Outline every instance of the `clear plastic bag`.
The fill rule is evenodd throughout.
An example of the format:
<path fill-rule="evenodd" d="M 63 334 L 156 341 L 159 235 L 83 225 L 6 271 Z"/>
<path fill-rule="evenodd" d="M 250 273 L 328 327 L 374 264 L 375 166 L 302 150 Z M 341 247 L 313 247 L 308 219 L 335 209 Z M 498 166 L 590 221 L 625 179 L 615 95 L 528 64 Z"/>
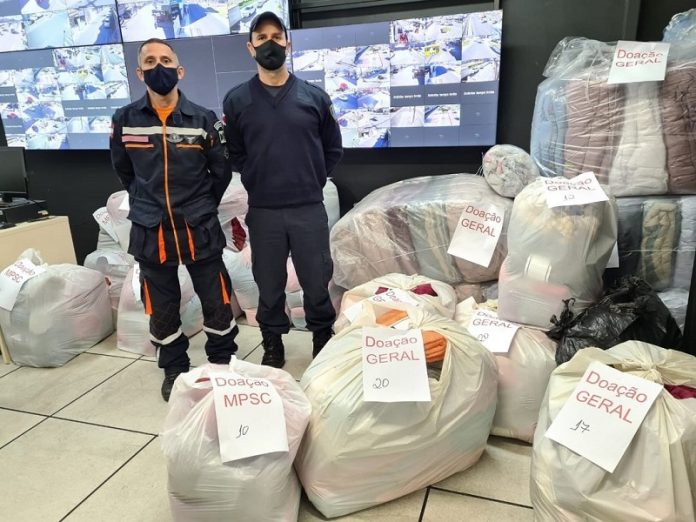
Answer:
<path fill-rule="evenodd" d="M 421 177 L 398 182 L 375 190 L 362 200 L 335 225 L 331 232 L 331 250 L 334 263 L 334 281 L 343 288 L 352 288 L 376 278 L 392 273 L 419 274 L 452 285 L 464 282 L 475 283 L 495 280 L 506 251 L 507 224 L 512 202 L 494 192 L 482 176 L 463 174 Z M 448 248 L 462 212 L 469 204 L 494 204 L 505 212 L 506 217 L 501 235 L 489 266 L 484 267 L 447 254 Z"/>
<path fill-rule="evenodd" d="M 38 251 L 30 249 L 21 254 L 20 259 L 28 259 L 38 266 L 43 265 L 44 272 L 30 279 L 23 284 L 12 311 L 0 308 L 0 326 L 14 362 L 21 366 L 48 367 L 60 367 L 74 357 L 90 348 L 113 332 L 113 322 L 110 302 L 106 283 L 102 273 L 82 266 L 66 264 L 50 265 L 44 264 Z"/>
<path fill-rule="evenodd" d="M 630 340 L 605 351 L 594 348 L 583 349 L 570 361 L 553 372 L 544 398 L 534 439 L 531 475 L 531 498 L 536 518 L 545 521 L 623 521 L 640 522 L 667 521 L 678 522 L 696 520 L 696 500 L 693 489 L 696 478 L 696 399 L 677 399 L 665 389 L 659 395 L 613 473 L 609 473 L 578 454 L 545 437 L 545 433 L 573 392 L 589 365 L 596 360 L 620 371 L 662 384 L 696 387 L 696 357 Z"/>
<path fill-rule="evenodd" d="M 670 49 L 665 80 L 661 82 L 644 82 L 608 85 L 607 81 L 616 45 L 583 38 L 565 38 L 554 48 L 544 72 L 546 79 L 538 87 L 532 126 L 531 154 L 543 175 L 572 177 L 591 170 L 617 196 L 636 196 L 672 193 L 683 194 L 696 193 L 696 132 L 690 123 L 696 113 L 696 42 L 675 44 Z"/>
<path fill-rule="evenodd" d="M 513 338 L 508 353 L 495 355 L 498 374 L 498 401 L 491 434 L 499 436 L 518 439 L 527 442 L 532 442 L 539 412 L 549 378 L 556 365 L 554 358 L 557 345 L 541 331 L 529 328 L 520 327 Z M 467 329 L 474 314 L 477 309 L 497 311 L 497 301 L 490 300 L 478 305 L 470 299 L 457 305 L 455 319 L 463 328 Z"/>
<path fill-rule="evenodd" d="M 293 462 L 310 417 L 311 406 L 296 381 L 285 371 L 240 361 L 233 357 L 230 366 L 206 364 L 181 375 L 176 381 L 169 402 L 169 410 L 161 436 L 162 448 L 167 461 L 169 497 L 173 520 L 183 522 L 218 522 L 224 520 L 244 521 L 283 522 L 297 520 L 301 490 L 293 468 Z M 283 403 L 289 451 L 256 456 L 225 464 L 221 463 L 217 424 L 212 388 L 209 378 L 210 372 L 224 372 L 228 369 L 245 378 L 267 378 L 278 391 Z"/>
<path fill-rule="evenodd" d="M 104 276 L 108 287 L 109 296 L 111 303 L 114 324 L 117 324 L 118 307 L 123 285 L 129 271 L 133 266 L 135 261 L 132 256 L 122 251 L 108 250 L 96 250 L 86 256 L 83 263 L 85 267 L 101 272 Z"/>
<path fill-rule="evenodd" d="M 473 466 L 485 449 L 496 405 L 496 371 L 494 358 L 480 343 L 452 320 L 412 310 L 408 311 L 409 327 L 437 333 L 445 337 L 447 345 L 440 371 L 429 379 L 432 402 L 375 403 L 362 401 L 362 325 L 375 325 L 375 315 L 365 307 L 365 315 L 332 339 L 310 365 L 301 380 L 301 385 L 312 405 L 312 417 L 295 464 L 299 476 L 309 499 L 324 516 L 331 518 L 371 507 L 405 495 Z"/>
<path fill-rule="evenodd" d="M 496 145 L 487 151 L 483 158 L 482 165 L 482 171 L 486 180 L 493 189 L 503 197 L 514 198 L 521 192 L 523 188 L 540 176 L 539 169 L 527 152 L 520 148 L 512 145 Z"/>
<path fill-rule="evenodd" d="M 696 8 L 687 11 L 675 14 L 665 28 L 662 41 L 667 42 L 678 42 L 691 41 L 696 42 Z"/>
<path fill-rule="evenodd" d="M 549 208 L 547 203 L 544 182 L 541 178 L 527 186 L 515 200 L 508 230 L 508 254 L 499 273 L 499 314 L 501 318 L 518 323 L 547 328 L 553 315 L 558 315 L 563 310 L 563 299 L 574 298 L 576 309 L 581 310 L 595 302 L 601 295 L 603 285 L 602 276 L 617 238 L 617 212 L 615 199 L 584 205 Z"/>

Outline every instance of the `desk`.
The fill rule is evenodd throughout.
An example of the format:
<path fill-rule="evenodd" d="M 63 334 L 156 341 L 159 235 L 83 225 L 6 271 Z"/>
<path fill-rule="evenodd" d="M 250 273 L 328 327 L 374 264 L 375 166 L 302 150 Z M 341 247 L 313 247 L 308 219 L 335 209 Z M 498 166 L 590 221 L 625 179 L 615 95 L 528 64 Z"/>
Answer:
<path fill-rule="evenodd" d="M 59 264 L 63 263 L 76 264 L 76 259 L 68 218 L 64 216 L 57 216 L 43 220 L 18 224 L 14 227 L 0 230 L 0 270 L 14 263 L 22 252 L 29 248 L 33 248 L 39 251 L 44 262 L 50 264 Z M 10 356 L 1 331 L 0 332 L 0 352 L 5 363 L 9 364 Z"/>
<path fill-rule="evenodd" d="M 0 230 L 0 271 L 15 262 L 21 253 L 30 247 L 39 251 L 44 262 L 50 264 L 58 264 L 65 263 L 76 264 L 76 259 L 68 218 L 64 216 L 57 216 L 43 220 L 17 224 L 17 226 Z"/>

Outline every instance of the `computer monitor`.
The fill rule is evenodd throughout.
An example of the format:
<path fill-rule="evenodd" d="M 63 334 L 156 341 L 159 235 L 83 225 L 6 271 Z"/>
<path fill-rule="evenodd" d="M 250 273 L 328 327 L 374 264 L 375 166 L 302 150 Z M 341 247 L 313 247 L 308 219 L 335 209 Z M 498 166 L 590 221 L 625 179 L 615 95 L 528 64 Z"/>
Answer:
<path fill-rule="evenodd" d="M 7 203 L 12 202 L 13 197 L 28 197 L 27 182 L 27 177 L 24 148 L 18 147 L 0 147 L 0 193 L 2 196 L 2 202 Z"/>

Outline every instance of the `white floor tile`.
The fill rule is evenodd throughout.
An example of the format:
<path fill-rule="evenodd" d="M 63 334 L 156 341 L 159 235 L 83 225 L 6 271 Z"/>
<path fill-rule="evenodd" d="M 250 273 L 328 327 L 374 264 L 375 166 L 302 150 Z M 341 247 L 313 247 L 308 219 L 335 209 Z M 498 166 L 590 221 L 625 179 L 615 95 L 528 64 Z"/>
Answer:
<path fill-rule="evenodd" d="M 23 367 L 7 375 L 0 379 L 0 406 L 37 413 L 52 414 L 134 361 L 133 360 L 90 354 L 81 354 L 62 367 L 56 368 L 37 368 Z"/>
<path fill-rule="evenodd" d="M 425 496 L 425 488 L 406 496 L 378 506 L 342 517 L 330 519 L 333 521 L 342 522 L 416 522 L 419 518 Z M 298 522 L 314 522 L 327 520 L 303 495 Z"/>
<path fill-rule="evenodd" d="M 0 483 L 2 487 L 2 514 L 10 514 L 13 522 L 35 522 L 41 520 L 59 520 L 103 482 L 150 440 L 149 436 L 55 419 L 49 419 L 0 450 Z"/>
<path fill-rule="evenodd" d="M 133 364 L 58 413 L 58 417 L 85 421 L 102 425 L 128 429 L 155 434 L 159 433 L 168 410 L 167 404 L 162 399 L 160 390 L 164 373 L 155 364 L 145 361 L 135 361 Z"/>
<path fill-rule="evenodd" d="M 468 470 L 452 476 L 436 485 L 445 489 L 482 496 L 519 504 L 531 506 L 529 494 L 529 482 L 532 447 L 525 443 L 497 437 L 490 437 L 487 448 L 478 463 Z"/>
<path fill-rule="evenodd" d="M 296 380 L 300 379 L 312 360 L 312 332 L 296 330 L 292 330 L 282 338 L 285 348 L 285 354 L 286 362 L 283 369 L 292 375 Z M 246 360 L 260 365 L 263 354 L 262 346 L 251 354 Z"/>
<path fill-rule="evenodd" d="M 171 520 L 167 492 L 167 478 L 166 461 L 161 451 L 159 439 L 155 439 L 66 518 L 66 522 L 119 522 L 130 521 L 167 522 Z"/>
<path fill-rule="evenodd" d="M 114 333 L 99 343 L 88 350 L 87 353 L 91 353 L 98 354 L 115 356 L 134 359 L 141 358 L 140 354 L 125 351 L 117 349 L 117 337 L 115 331 Z"/>
<path fill-rule="evenodd" d="M 422 522 L 522 522 L 533 521 L 533 510 L 526 508 L 466 496 L 455 493 L 444 492 L 431 489 L 428 498 Z"/>
<path fill-rule="evenodd" d="M 42 421 L 46 417 L 37 415 L 17 412 L 9 410 L 0 409 L 0 447 L 6 444 L 16 437 L 20 435 L 33 426 Z"/>
<path fill-rule="evenodd" d="M 17 366 L 13 364 L 6 364 L 2 363 L 2 361 L 0 358 L 0 377 L 1 377 L 14 371 L 18 369 L 18 366 Z"/>

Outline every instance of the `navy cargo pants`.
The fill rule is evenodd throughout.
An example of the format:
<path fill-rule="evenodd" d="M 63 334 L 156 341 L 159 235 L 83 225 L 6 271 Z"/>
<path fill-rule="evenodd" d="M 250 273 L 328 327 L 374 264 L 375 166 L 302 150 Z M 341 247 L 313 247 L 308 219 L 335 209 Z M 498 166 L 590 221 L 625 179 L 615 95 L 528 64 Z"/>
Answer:
<path fill-rule="evenodd" d="M 290 322 L 285 310 L 285 289 L 287 281 L 287 260 L 290 253 L 302 290 L 307 329 L 313 332 L 331 328 L 334 323 L 336 316 L 328 291 L 328 285 L 334 271 L 329 246 L 329 234 L 327 214 L 323 202 L 289 208 L 250 208 L 246 217 L 252 253 L 252 271 L 259 290 L 259 300 L 257 318 L 262 333 L 283 334 L 289 332 Z"/>
<path fill-rule="evenodd" d="M 150 340 L 158 349 L 158 365 L 166 371 L 189 371 L 190 361 L 187 352 L 189 341 L 181 330 L 180 310 L 181 302 L 181 294 L 177 265 L 156 265 L 140 262 L 141 295 L 146 311 L 150 316 Z M 204 320 L 204 330 L 208 337 L 205 348 L 210 363 L 228 364 L 231 356 L 238 350 L 234 340 L 239 330 L 235 322 L 230 302 L 231 285 L 228 273 L 220 255 L 186 265 L 196 294 L 200 298 Z"/>

